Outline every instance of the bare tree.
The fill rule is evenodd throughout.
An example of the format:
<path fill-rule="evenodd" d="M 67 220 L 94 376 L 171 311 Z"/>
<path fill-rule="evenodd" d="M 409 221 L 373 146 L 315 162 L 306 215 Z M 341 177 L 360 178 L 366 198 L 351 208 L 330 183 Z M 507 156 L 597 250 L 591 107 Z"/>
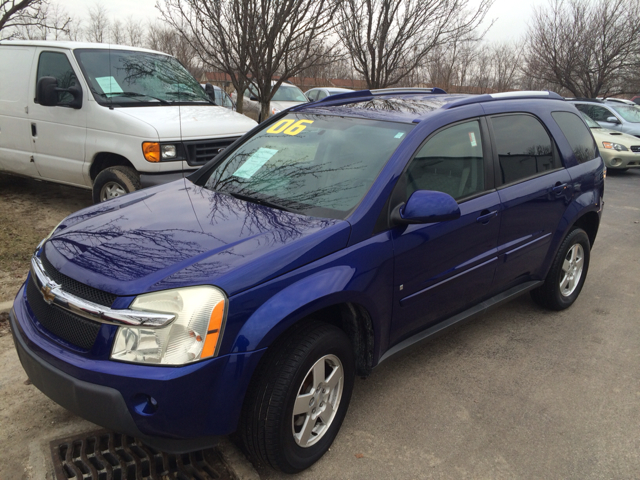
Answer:
<path fill-rule="evenodd" d="M 345 48 L 351 55 L 354 67 L 365 79 L 369 88 L 383 88 L 397 84 L 422 64 L 433 49 L 450 43 L 454 38 L 477 39 L 481 38 L 482 34 L 476 34 L 479 25 L 484 19 L 494 0 L 481 0 L 474 11 L 468 11 L 469 0 L 341 0 L 337 18 L 337 32 Z"/>
<path fill-rule="evenodd" d="M 331 30 L 336 6 L 331 0 L 253 0 L 247 26 L 256 35 L 248 45 L 248 52 L 252 83 L 255 87 L 261 106 L 260 120 L 264 120 L 271 115 L 270 101 L 284 80 L 296 76 L 310 64 L 330 63 L 332 48 L 328 34 Z"/>
<path fill-rule="evenodd" d="M 57 6 L 50 8 L 49 0 L 0 0 L 0 40 L 17 37 L 22 38 L 46 39 L 48 34 L 52 33 L 56 36 L 67 33 L 70 20 L 69 16 Z"/>
<path fill-rule="evenodd" d="M 592 98 L 627 93 L 626 80 L 637 77 L 640 53 L 640 3 L 636 0 L 552 0 L 547 7 L 536 10 L 528 32 L 527 47 L 527 75 L 549 85 L 556 85 L 575 96 Z"/>
<path fill-rule="evenodd" d="M 250 7 L 252 0 L 214 0 L 210 1 L 190 0 L 164 0 L 162 4 L 159 0 L 156 5 L 166 22 L 179 32 L 184 38 L 189 39 L 194 50 L 205 65 L 213 69 L 228 74 L 237 93 L 236 108 L 239 113 L 243 113 L 243 94 L 250 81 L 248 47 L 254 35 L 246 26 L 247 18 L 251 11 Z"/>
<path fill-rule="evenodd" d="M 130 46 L 136 47 L 140 47 L 144 44 L 145 32 L 145 28 L 141 26 L 138 20 L 131 16 L 129 16 L 126 21 L 124 27 L 126 38 L 126 44 Z"/>
<path fill-rule="evenodd" d="M 98 2 L 96 2 L 88 11 L 89 16 L 87 25 L 85 29 L 85 36 L 87 40 L 91 42 L 104 43 L 108 42 L 111 28 L 111 23 L 108 17 L 108 12 L 104 5 Z"/>

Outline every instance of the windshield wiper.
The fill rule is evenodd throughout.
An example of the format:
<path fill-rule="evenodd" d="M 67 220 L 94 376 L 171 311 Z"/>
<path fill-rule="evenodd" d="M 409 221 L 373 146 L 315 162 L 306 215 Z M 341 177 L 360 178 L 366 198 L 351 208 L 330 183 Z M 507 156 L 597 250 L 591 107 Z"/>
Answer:
<path fill-rule="evenodd" d="M 216 104 L 212 99 L 208 98 L 203 98 L 196 94 L 192 92 L 186 91 L 168 91 L 164 94 L 171 95 L 184 95 L 191 98 L 196 98 L 201 101 L 210 103 L 216 105 Z"/>
<path fill-rule="evenodd" d="M 268 207 L 281 210 L 288 212 L 296 213 L 295 210 L 283 206 L 269 201 L 260 199 L 246 195 L 241 194 L 233 192 L 219 192 L 222 193 L 227 194 L 235 198 Z"/>
<path fill-rule="evenodd" d="M 134 98 L 139 97 L 146 97 L 151 98 L 157 100 L 161 103 L 166 104 L 170 104 L 171 102 L 151 95 L 135 92 L 114 92 L 109 94 L 101 93 L 97 94 L 107 98 L 111 98 L 114 96 L 121 96 Z"/>

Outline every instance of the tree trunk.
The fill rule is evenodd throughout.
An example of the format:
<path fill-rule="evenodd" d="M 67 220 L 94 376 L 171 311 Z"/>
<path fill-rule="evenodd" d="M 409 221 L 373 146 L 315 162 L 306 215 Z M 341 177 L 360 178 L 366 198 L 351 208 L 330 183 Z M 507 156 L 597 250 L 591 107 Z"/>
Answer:
<path fill-rule="evenodd" d="M 243 113 L 244 95 L 244 91 L 241 92 L 237 91 L 236 102 L 236 109 L 237 113 Z"/>
<path fill-rule="evenodd" d="M 260 121 L 261 123 L 270 117 L 270 103 L 269 101 L 267 102 L 261 102 L 261 106 Z"/>

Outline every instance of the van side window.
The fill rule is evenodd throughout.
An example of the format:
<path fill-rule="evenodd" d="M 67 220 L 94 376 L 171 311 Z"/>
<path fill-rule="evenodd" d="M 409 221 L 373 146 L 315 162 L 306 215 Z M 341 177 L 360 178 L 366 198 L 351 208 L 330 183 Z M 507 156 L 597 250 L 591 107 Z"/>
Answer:
<path fill-rule="evenodd" d="M 546 173 L 562 166 L 559 158 L 555 155 L 551 139 L 545 129 L 537 119 L 530 115 L 517 114 L 497 116 L 491 118 L 499 161 L 500 173 L 500 184 L 510 184 L 534 176 Z"/>
<path fill-rule="evenodd" d="M 54 77 L 57 79 L 59 88 L 68 88 L 77 82 L 77 78 L 65 54 L 57 52 L 42 52 L 39 58 L 36 83 L 43 77 Z M 73 100 L 73 95 L 67 92 L 58 92 L 58 103 L 62 105 L 67 104 Z"/>
<path fill-rule="evenodd" d="M 482 142 L 479 122 L 475 120 L 449 127 L 437 133 L 424 144 L 412 160 L 406 172 L 407 198 L 417 190 L 428 190 L 444 192 L 457 199 L 469 196 L 484 190 L 484 164 Z"/>
<path fill-rule="evenodd" d="M 582 120 L 575 114 L 568 112 L 552 112 L 553 117 L 571 146 L 578 163 L 583 163 L 596 158 L 596 146 L 591 134 Z"/>

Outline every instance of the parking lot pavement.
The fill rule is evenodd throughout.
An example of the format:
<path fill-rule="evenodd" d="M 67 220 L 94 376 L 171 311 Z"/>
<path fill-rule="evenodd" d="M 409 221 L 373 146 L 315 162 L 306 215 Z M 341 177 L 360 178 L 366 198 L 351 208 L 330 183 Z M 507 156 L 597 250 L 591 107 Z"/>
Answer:
<path fill-rule="evenodd" d="M 640 478 L 640 303 L 638 299 L 640 271 L 640 171 L 623 173 L 606 179 L 605 213 L 592 254 L 588 278 L 578 301 L 566 312 L 548 312 L 536 306 L 526 295 L 436 339 L 385 361 L 365 380 L 357 380 L 348 416 L 330 451 L 318 463 L 298 476 L 281 475 L 259 466 L 258 471 L 265 479 L 335 479 L 546 478 L 581 479 Z M 48 440 L 96 428 L 67 412 L 25 382 L 25 378 L 9 337 L 0 332 L 0 479 L 38 478 L 47 460 Z M 46 184 L 29 183 L 13 196 L 32 215 L 39 215 L 32 198 L 41 198 L 38 189 Z M 71 198 L 83 191 L 56 186 L 58 194 L 47 197 L 49 213 L 56 210 L 56 202 L 68 209 L 67 189 Z"/>

